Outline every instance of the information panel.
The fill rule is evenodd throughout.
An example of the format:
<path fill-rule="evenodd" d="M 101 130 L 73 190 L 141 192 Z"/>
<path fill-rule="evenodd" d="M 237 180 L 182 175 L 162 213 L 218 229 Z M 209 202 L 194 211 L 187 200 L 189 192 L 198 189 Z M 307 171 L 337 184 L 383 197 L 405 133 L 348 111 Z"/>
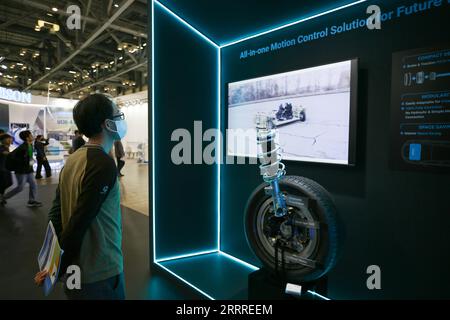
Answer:
<path fill-rule="evenodd" d="M 391 163 L 394 168 L 399 169 L 450 170 L 450 45 L 446 46 L 432 49 L 420 49 L 404 52 L 394 53 L 392 61 L 391 132 Z"/>

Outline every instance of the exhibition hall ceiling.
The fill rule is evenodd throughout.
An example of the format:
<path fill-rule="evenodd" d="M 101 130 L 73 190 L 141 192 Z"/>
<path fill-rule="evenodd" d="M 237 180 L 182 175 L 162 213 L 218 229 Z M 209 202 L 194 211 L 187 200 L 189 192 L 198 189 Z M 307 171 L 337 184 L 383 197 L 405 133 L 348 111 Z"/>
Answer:
<path fill-rule="evenodd" d="M 147 49 L 148 33 L 147 29 L 149 17 L 148 13 L 147 0 L 1 0 L 0 5 L 0 86 L 13 89 L 31 91 L 35 94 L 46 94 L 49 87 L 52 96 L 79 98 L 81 93 L 86 94 L 93 90 L 100 90 L 114 95 L 140 89 L 147 83 Z M 78 21 L 75 16 L 80 13 Z"/>
<path fill-rule="evenodd" d="M 266 30 L 341 6 L 351 3 L 356 1 L 348 0 L 322 0 L 318 1 L 304 0 L 279 0 L 275 1 L 259 0 L 218 0 L 214 1 L 208 0 L 160 0 L 159 2 L 187 21 L 194 27 L 219 45 L 222 45 L 237 40 L 240 38 L 256 34 Z"/>

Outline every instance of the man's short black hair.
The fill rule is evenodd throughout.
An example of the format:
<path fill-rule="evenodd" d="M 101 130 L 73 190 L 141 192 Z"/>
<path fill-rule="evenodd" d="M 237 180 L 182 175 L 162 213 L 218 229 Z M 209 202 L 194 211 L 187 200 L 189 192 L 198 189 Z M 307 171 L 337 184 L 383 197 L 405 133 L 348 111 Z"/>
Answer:
<path fill-rule="evenodd" d="M 32 134 L 29 130 L 23 130 L 25 131 L 21 131 L 19 134 L 20 139 L 24 141 L 25 142 L 28 137 Z"/>
<path fill-rule="evenodd" d="M 36 140 L 40 140 L 40 138 L 44 137 L 41 135 L 37 135 L 36 138 Z"/>
<path fill-rule="evenodd" d="M 7 139 L 10 138 L 12 138 L 12 136 L 6 133 L 0 133 L 0 141 L 2 141 L 2 142 Z"/>
<path fill-rule="evenodd" d="M 74 133 L 76 135 L 80 134 L 79 133 L 79 130 L 75 130 Z"/>
<path fill-rule="evenodd" d="M 114 111 L 113 106 L 114 105 L 113 101 L 103 94 L 93 94 L 78 102 L 73 109 L 73 117 L 76 124 L 80 131 L 89 138 L 101 133 L 102 131 L 102 125 L 106 119 L 113 119 L 113 115 Z"/>
<path fill-rule="evenodd" d="M 0 130 L 0 135 L 5 134 L 5 130 L 1 129 Z"/>

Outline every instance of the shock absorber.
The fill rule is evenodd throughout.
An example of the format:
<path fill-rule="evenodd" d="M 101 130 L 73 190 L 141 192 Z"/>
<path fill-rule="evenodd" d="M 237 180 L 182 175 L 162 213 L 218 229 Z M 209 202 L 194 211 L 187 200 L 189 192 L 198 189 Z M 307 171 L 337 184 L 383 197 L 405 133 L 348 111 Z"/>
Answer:
<path fill-rule="evenodd" d="M 273 203 L 274 215 L 277 217 L 284 217 L 287 213 L 286 202 L 284 196 L 280 190 L 279 185 L 279 181 L 285 174 L 285 166 L 281 161 L 281 150 L 277 140 L 277 136 L 278 132 L 271 117 L 265 114 L 257 114 L 256 119 L 257 140 L 258 148 L 258 158 L 260 162 L 260 173 L 262 176 L 264 181 L 270 184 Z"/>

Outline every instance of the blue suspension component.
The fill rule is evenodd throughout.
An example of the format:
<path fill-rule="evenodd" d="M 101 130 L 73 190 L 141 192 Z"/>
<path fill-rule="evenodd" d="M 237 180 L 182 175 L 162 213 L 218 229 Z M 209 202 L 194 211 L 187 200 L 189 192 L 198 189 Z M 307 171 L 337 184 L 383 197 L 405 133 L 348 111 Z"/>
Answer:
<path fill-rule="evenodd" d="M 260 172 L 263 177 L 264 181 L 270 184 L 273 204 L 274 213 L 276 217 L 282 217 L 287 214 L 287 210 L 285 198 L 279 187 L 279 181 L 285 174 L 285 167 L 281 160 L 281 152 L 277 140 L 277 135 L 278 133 L 271 117 L 264 114 L 257 114 L 256 119 L 256 124 L 258 149 L 258 158 L 260 162 Z"/>

